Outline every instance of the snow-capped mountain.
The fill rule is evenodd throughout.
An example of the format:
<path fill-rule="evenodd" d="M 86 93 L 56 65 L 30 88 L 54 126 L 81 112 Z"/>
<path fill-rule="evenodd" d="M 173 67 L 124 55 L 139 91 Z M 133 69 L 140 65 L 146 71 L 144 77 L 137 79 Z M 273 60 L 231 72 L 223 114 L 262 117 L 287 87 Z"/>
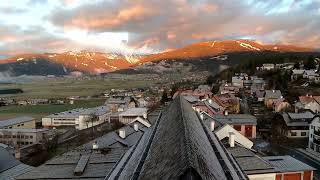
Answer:
<path fill-rule="evenodd" d="M 109 53 L 86 51 L 69 51 L 62 53 L 27 54 L 18 55 L 4 60 L 0 60 L 0 71 L 9 71 L 14 72 L 19 70 L 29 75 L 28 71 L 34 71 L 30 74 L 39 72 L 41 75 L 50 73 L 59 72 L 59 74 L 67 74 L 73 71 L 78 71 L 88 73 L 96 73 L 111 72 L 136 66 L 146 62 L 173 59 L 180 60 L 195 59 L 201 57 L 208 57 L 213 60 L 227 60 L 227 54 L 241 52 L 261 52 L 265 51 L 280 52 L 312 52 L 313 49 L 297 47 L 290 45 L 264 45 L 253 41 L 245 40 L 229 40 L 225 41 L 213 41 L 196 43 L 182 48 L 156 54 L 148 55 L 131 54 Z M 51 72 L 49 69 L 53 67 L 58 68 Z"/>

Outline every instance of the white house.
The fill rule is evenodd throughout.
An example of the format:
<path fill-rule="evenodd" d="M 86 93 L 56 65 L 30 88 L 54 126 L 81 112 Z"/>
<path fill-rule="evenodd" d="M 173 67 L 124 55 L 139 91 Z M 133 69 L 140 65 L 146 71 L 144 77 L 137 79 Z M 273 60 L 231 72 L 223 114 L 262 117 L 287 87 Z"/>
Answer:
<path fill-rule="evenodd" d="M 147 108 L 130 108 L 125 111 L 120 113 L 119 116 L 119 122 L 123 123 L 124 124 L 129 124 L 136 120 L 138 118 L 143 120 L 140 121 L 145 120 L 147 120 Z"/>
<path fill-rule="evenodd" d="M 98 125 L 105 122 L 110 122 L 110 118 L 111 112 L 108 107 L 104 106 L 98 106 L 100 107 L 90 108 L 85 109 L 83 108 L 75 109 L 63 112 L 57 113 L 55 113 L 46 117 L 42 118 L 42 124 L 43 126 L 48 128 L 52 127 L 67 126 L 72 126 L 79 130 L 85 129 L 94 126 Z"/>
<path fill-rule="evenodd" d="M 320 120 L 319 116 L 316 116 L 311 123 L 309 127 L 309 141 L 308 148 L 315 151 L 316 152 L 320 153 Z"/>

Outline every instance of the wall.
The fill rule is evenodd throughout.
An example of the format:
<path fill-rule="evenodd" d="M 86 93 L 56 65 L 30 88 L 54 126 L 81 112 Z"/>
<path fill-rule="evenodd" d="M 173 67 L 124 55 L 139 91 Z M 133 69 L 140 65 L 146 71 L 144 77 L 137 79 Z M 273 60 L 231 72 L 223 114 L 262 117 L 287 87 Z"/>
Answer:
<path fill-rule="evenodd" d="M 275 173 L 271 173 L 269 174 L 262 174 L 248 175 L 249 179 L 252 180 L 275 180 L 276 176 L 276 175 Z"/>
<path fill-rule="evenodd" d="M 290 138 L 308 138 L 309 134 L 309 130 L 288 130 L 287 133 L 287 137 Z M 292 137 L 291 132 L 294 132 L 298 135 L 295 136 L 293 136 Z M 305 136 L 301 136 L 301 133 L 304 132 L 307 134 Z"/>
<path fill-rule="evenodd" d="M 33 132 L 11 132 L 3 130 L 3 131 L 0 132 L 0 142 L 4 143 L 5 144 L 15 145 L 19 143 L 17 142 L 23 142 L 21 145 L 35 144 L 41 142 L 43 139 L 43 133 L 47 133 L 49 131 Z"/>
<path fill-rule="evenodd" d="M 35 120 L 31 120 L 31 121 L 20 123 L 13 125 L 4 127 L 4 129 L 8 128 L 13 129 L 32 129 L 36 128 L 36 125 Z"/>

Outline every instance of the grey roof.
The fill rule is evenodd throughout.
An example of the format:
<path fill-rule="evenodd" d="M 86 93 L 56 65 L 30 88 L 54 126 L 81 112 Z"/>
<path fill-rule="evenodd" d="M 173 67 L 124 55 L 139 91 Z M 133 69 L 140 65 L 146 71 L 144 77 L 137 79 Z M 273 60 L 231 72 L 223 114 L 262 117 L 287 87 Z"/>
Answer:
<path fill-rule="evenodd" d="M 21 175 L 32 170 L 34 167 L 21 163 L 5 171 L 0 173 L 0 179 L 7 180 L 15 180 L 16 177 Z"/>
<path fill-rule="evenodd" d="M 213 119 L 221 123 L 222 124 L 240 124 L 255 125 L 257 124 L 257 120 L 255 116 L 248 114 L 230 114 L 226 115 L 216 114 L 217 115 L 213 115 Z"/>
<path fill-rule="evenodd" d="M 194 103 L 198 102 L 198 98 L 195 97 L 190 95 L 184 95 L 186 96 L 182 96 L 190 103 Z"/>
<path fill-rule="evenodd" d="M 56 157 L 48 161 L 44 164 L 38 167 L 33 170 L 18 177 L 17 179 L 77 179 L 81 178 L 88 179 L 103 179 L 110 173 L 125 154 L 126 152 L 138 142 L 144 133 L 144 130 L 135 131 L 131 125 L 126 126 L 122 127 L 126 132 L 126 138 L 120 138 L 117 131 L 113 131 L 104 135 L 85 144 L 80 146 L 73 150 Z M 77 166 L 79 161 L 84 155 L 89 156 L 87 164 L 84 169 L 83 173 L 79 175 L 75 175 L 74 171 Z M 93 142 L 97 144 L 99 148 L 99 151 L 92 151 Z"/>
<path fill-rule="evenodd" d="M 22 117 L 18 117 L 6 120 L 0 120 L 0 127 L 4 127 L 14 125 L 20 123 L 28 122 L 34 120 L 34 118 L 33 117 L 25 116 L 20 116 Z"/>
<path fill-rule="evenodd" d="M 120 113 L 119 116 L 143 116 L 144 113 L 147 113 L 147 108 L 130 108 L 126 110 L 125 111 Z"/>
<path fill-rule="evenodd" d="M 0 132 L 14 132 L 29 133 L 33 133 L 42 132 L 49 131 L 49 129 L 44 129 L 46 128 L 40 129 L 26 128 L 28 129 L 0 129 Z"/>
<path fill-rule="evenodd" d="M 266 157 L 262 157 L 266 160 L 275 167 L 276 167 L 277 170 L 281 172 L 292 172 L 310 170 L 316 170 L 316 169 L 294 158 L 290 156 L 268 156 Z"/>
<path fill-rule="evenodd" d="M 287 126 L 309 126 L 309 125 L 313 119 L 315 115 L 308 111 L 301 113 L 283 113 L 282 116 Z"/>
<path fill-rule="evenodd" d="M 4 148 L 0 147 L 0 179 L 6 179 L 10 180 L 15 178 L 15 177 L 24 173 L 31 170 L 32 168 L 33 167 L 24 164 L 14 158 L 12 154 L 11 154 Z"/>
<path fill-rule="evenodd" d="M 145 134 L 130 159 L 129 158 L 122 168 L 118 168 L 119 171 L 117 176 L 112 176 L 108 179 L 185 179 L 190 178 L 213 179 L 248 179 L 242 171 L 237 165 L 235 161 L 230 154 L 226 153 L 224 148 L 214 134 L 210 133 L 206 126 L 202 123 L 189 103 L 180 96 L 173 101 L 160 118 L 155 123 L 151 132 Z"/>
<path fill-rule="evenodd" d="M 108 107 L 106 106 L 97 106 L 99 107 L 89 108 L 82 108 L 74 109 L 58 113 L 50 114 L 52 115 L 47 116 L 47 118 L 63 118 L 61 117 L 68 118 L 76 118 L 80 115 L 87 115 L 94 114 L 98 116 L 108 113 L 110 111 Z"/>
<path fill-rule="evenodd" d="M 235 147 L 231 147 L 229 146 L 227 138 L 226 137 L 223 141 L 222 139 L 223 144 L 227 147 L 227 149 L 233 156 L 239 164 L 241 168 L 245 171 L 245 173 L 249 175 L 252 174 L 269 173 L 273 173 L 278 171 L 268 162 L 251 150 L 244 147 L 237 143 L 236 142 Z"/>
<path fill-rule="evenodd" d="M 277 99 L 281 97 L 282 95 L 280 90 L 265 90 L 265 98 L 268 99 Z"/>

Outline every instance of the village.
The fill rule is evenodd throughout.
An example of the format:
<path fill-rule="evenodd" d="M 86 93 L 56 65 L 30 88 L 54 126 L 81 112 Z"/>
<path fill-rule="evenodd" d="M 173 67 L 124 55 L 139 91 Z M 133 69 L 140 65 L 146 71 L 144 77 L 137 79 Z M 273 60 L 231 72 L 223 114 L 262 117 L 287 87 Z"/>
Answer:
<path fill-rule="evenodd" d="M 320 76 L 317 70 L 311 69 L 305 70 L 302 64 L 297 68 L 295 63 L 286 63 L 282 64 L 264 64 L 260 67 L 256 67 L 256 73 L 251 75 L 244 72 L 237 72 L 229 79 L 218 79 L 214 84 L 202 84 L 194 88 L 190 87 L 189 79 L 183 79 L 170 84 L 154 86 L 148 88 L 124 89 L 112 89 L 102 92 L 99 97 L 93 97 L 104 101 L 102 105 L 88 108 L 81 107 L 51 114 L 38 119 L 27 116 L 21 116 L 0 121 L 0 144 L 3 149 L 20 161 L 19 166 L 24 166 L 23 171 L 0 172 L 0 176 L 9 173 L 17 179 L 54 178 L 73 178 L 95 176 L 90 172 L 84 173 L 75 168 L 72 175 L 67 169 L 57 174 L 50 174 L 52 163 L 57 167 L 74 166 L 68 163 L 69 158 L 80 158 L 79 162 L 73 165 L 79 166 L 82 155 L 78 153 L 92 147 L 92 157 L 97 155 L 94 150 L 104 147 L 100 152 L 107 154 L 98 156 L 104 159 L 101 163 L 91 162 L 97 166 L 105 167 L 104 162 L 109 162 L 112 155 L 114 165 L 121 160 L 122 155 L 128 153 L 130 147 L 135 147 L 145 133 L 151 131 L 158 122 L 164 111 L 170 107 L 175 108 L 176 101 L 184 101 L 188 102 L 201 121 L 218 139 L 232 155 L 236 161 L 250 179 L 260 178 L 267 179 L 285 178 L 297 175 L 306 179 L 319 178 L 320 152 L 320 122 L 318 114 L 320 110 L 320 96 L 312 93 L 294 97 L 288 95 L 288 91 L 274 88 L 270 85 L 264 74 L 277 71 L 285 72 L 290 74 L 288 81 L 293 86 L 299 86 L 303 88 L 316 86 L 320 81 Z M 87 97 L 73 96 L 67 98 L 51 100 L 47 99 L 36 99 L 13 101 L 7 98 L 2 98 L 3 106 L 34 106 L 46 104 L 73 104 L 80 100 L 87 99 Z M 247 161 L 254 161 L 253 165 L 248 165 Z M 40 172 L 42 176 L 34 176 Z M 178 88 L 176 84 L 182 84 Z"/>

